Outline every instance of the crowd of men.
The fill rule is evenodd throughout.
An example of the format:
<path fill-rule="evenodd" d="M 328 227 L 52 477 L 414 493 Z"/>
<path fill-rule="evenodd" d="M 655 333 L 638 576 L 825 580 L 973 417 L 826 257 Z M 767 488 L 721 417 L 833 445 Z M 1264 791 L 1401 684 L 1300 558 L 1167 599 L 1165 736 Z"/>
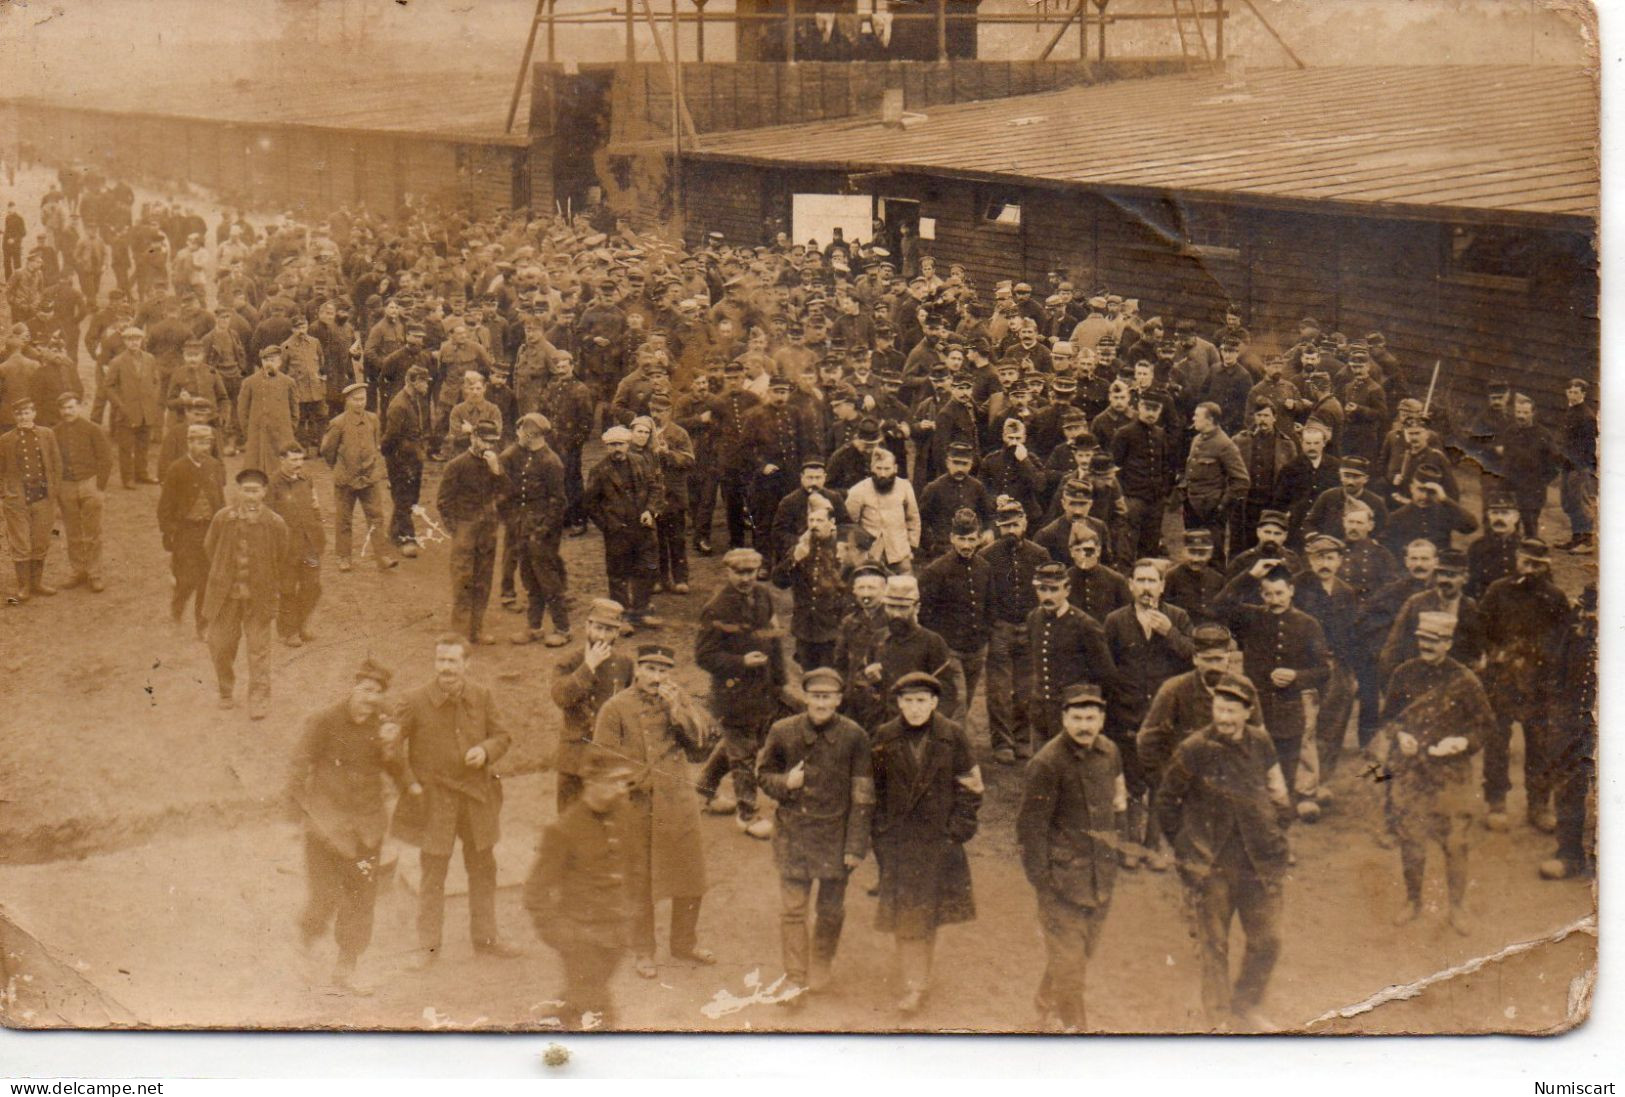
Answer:
<path fill-rule="evenodd" d="M 1451 423 L 1419 363 L 1375 332 L 1352 340 L 1308 318 L 1284 338 L 1254 338 L 1242 316 L 1158 316 L 1056 270 L 1040 295 L 1025 281 L 977 287 L 961 267 L 860 243 L 746 245 L 711 234 L 686 247 L 594 210 L 574 220 L 409 209 L 397 219 L 340 210 L 324 221 L 203 219 L 80 169 L 65 169 L 41 205 L 35 246 L 9 207 L 0 371 L 0 491 L 19 604 L 57 593 L 46 572 L 60 521 L 69 587 L 102 592 L 102 492 L 159 484 L 154 512 L 175 579 L 170 611 L 209 645 L 222 707 L 234 707 L 237 651 L 247 645 L 249 716 L 270 714 L 272 642 L 308 643 L 329 549 L 323 515 L 332 507 L 335 567 L 398 570 L 431 534 L 450 539 L 450 630 L 434 643 L 435 679 L 393 700 L 390 668 L 369 658 L 347 699 L 310 719 L 294 789 L 308 832 L 307 943 L 335 927 L 338 986 L 359 991 L 381 846 L 390 829 L 422 850 L 418 967 L 440 958 L 446 865 L 462 843 L 475 949 L 511 956 L 494 916 L 501 759 L 512 737 L 488 689 L 466 675 L 472 653 L 497 640 L 490 596 L 526 616 L 510 641 L 567 649 L 550 668 L 560 731 L 558 807 L 525 894 L 539 934 L 563 956 L 571 1012 L 608 1015 L 608 980 L 628 951 L 638 976 L 656 977 L 654 902 L 671 899 L 670 954 L 702 965 L 703 813 L 733 815 L 745 836 L 769 841 L 782 879 L 784 1001 L 793 1007 L 831 978 L 849 875 L 873 851 L 879 867 L 877 928 L 896 937 L 905 1015 L 923 1006 L 938 929 L 975 918 L 967 844 L 977 833 L 983 765 L 1026 766 L 1016 828 L 1050 958 L 1035 1002 L 1045 1027 L 1085 1029 L 1084 978 L 1121 870 L 1179 871 L 1202 960 L 1203 1007 L 1215 1028 L 1270 1028 L 1259 1009 L 1278 954 L 1289 826 L 1320 818 L 1336 771 L 1379 777 L 1406 895 L 1397 923 L 1422 916 L 1428 847 L 1442 848 L 1449 923 L 1464 934 L 1473 829 L 1508 830 L 1509 744 L 1521 727 L 1526 821 L 1559 842 L 1539 874 L 1557 880 L 1591 872 L 1586 825 L 1594 735 L 1596 586 L 1573 602 L 1552 578 L 1553 555 L 1595 550 L 1597 421 L 1584 378 L 1549 425 L 1530 395 L 1491 380 L 1482 407 Z M 599 531 L 608 595 L 574 607 L 560 544 Z M 703 705 L 674 684 L 676 625 L 694 628 L 694 660 L 711 682 Z M 724 584 L 691 591 L 689 556 L 722 554 Z M 1239 978 L 1230 976 L 1227 942 L 1238 917 L 1247 937 Z M 331 469 L 331 500 L 318 500 L 306 462 Z M 1464 500 L 1461 472 L 1479 467 L 1477 501 Z M 972 742 L 981 695 L 988 742 Z M 1561 520 L 1545 503 L 1560 480 Z"/>

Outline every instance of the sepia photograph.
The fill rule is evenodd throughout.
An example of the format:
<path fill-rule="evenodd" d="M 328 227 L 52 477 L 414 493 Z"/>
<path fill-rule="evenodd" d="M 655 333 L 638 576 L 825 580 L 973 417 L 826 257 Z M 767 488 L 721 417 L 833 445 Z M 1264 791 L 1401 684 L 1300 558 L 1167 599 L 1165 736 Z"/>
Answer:
<path fill-rule="evenodd" d="M 1348 1035 L 1563 1034 L 1587 1023 L 1597 979 L 1601 37 L 1588 3 L 1471 0 L 0 0 L 0 1025 L 10 1029 L 739 1034 Z"/>

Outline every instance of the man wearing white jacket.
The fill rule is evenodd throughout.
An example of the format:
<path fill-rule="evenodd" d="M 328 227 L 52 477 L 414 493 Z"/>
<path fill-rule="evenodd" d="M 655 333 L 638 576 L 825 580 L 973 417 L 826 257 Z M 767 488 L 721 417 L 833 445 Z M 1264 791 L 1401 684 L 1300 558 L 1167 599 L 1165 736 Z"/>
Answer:
<path fill-rule="evenodd" d="M 845 498 L 848 516 L 875 539 L 874 555 L 894 574 L 911 571 L 911 556 L 918 547 L 921 534 L 921 520 L 913 488 L 907 480 L 897 477 L 897 460 L 890 450 L 878 445 L 870 456 L 870 476 L 853 486 Z"/>

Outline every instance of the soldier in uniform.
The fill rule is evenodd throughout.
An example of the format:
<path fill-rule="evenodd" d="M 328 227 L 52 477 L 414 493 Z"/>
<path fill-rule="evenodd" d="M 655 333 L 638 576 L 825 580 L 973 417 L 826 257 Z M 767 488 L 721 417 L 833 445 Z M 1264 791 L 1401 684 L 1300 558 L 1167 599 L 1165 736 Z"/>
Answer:
<path fill-rule="evenodd" d="M 825 666 L 804 671 L 800 683 L 807 705 L 805 713 L 777 720 L 770 728 L 755 767 L 763 789 L 778 804 L 774 851 L 781 887 L 781 941 L 790 1002 L 800 1002 L 802 992 L 824 989 L 844 922 L 847 879 L 868 853 L 874 800 L 873 763 L 868 735 L 854 721 L 838 715 L 844 684 L 839 673 Z M 816 914 L 809 934 L 810 903 Z"/>
<path fill-rule="evenodd" d="M 309 621 L 321 594 L 321 559 L 325 549 L 325 530 L 311 481 L 303 475 L 305 450 L 298 442 L 290 442 L 284 449 L 277 472 L 269 480 L 266 504 L 283 519 L 289 530 L 289 552 L 281 567 L 281 589 L 278 607 L 278 632 L 285 645 L 296 648 L 315 638 L 309 627 Z"/>
<path fill-rule="evenodd" d="M 992 594 L 992 567 L 980 553 L 983 542 L 983 524 L 974 511 L 963 507 L 953 518 L 948 537 L 950 547 L 917 575 L 921 597 L 920 620 L 924 627 L 942 636 L 961 668 L 965 679 L 963 721 L 969 729 L 971 707 L 983 672 L 994 621 Z"/>
<path fill-rule="evenodd" d="M 772 838 L 772 822 L 757 817 L 754 763 L 767 729 L 778 716 L 787 674 L 779 629 L 775 625 L 771 595 L 758 579 L 763 557 L 753 549 L 731 549 L 723 558 L 728 582 L 702 607 L 695 649 L 695 662 L 711 676 L 711 711 L 721 725 L 724 739 L 703 768 L 698 785 L 701 798 L 710 807 L 724 772 L 732 774 L 738 824 L 751 838 Z"/>
<path fill-rule="evenodd" d="M 871 663 L 870 654 L 886 626 L 886 616 L 882 602 L 887 576 L 885 569 L 875 563 L 860 563 L 852 568 L 849 579 L 855 606 L 841 621 L 836 642 L 833 665 L 849 684 Z M 873 728 L 881 722 L 884 707 L 871 691 L 857 689 L 849 685 L 843 699 L 842 712 L 866 728 Z"/>
<path fill-rule="evenodd" d="M 559 1013 L 566 1029 L 583 1031 L 616 1023 L 609 983 L 627 950 L 631 859 L 627 840 L 633 828 L 628 801 L 635 766 L 606 754 L 588 758 L 580 796 L 560 809 L 558 818 L 544 829 L 535 861 L 525 884 L 523 901 L 539 937 L 558 952 L 565 972 Z"/>
<path fill-rule="evenodd" d="M 1427 842 L 1437 841 L 1444 851 L 1450 925 L 1465 936 L 1471 929 L 1464 910 L 1467 882 L 1468 835 L 1473 811 L 1471 760 L 1496 722 L 1478 677 L 1450 655 L 1456 621 L 1450 614 L 1431 610 L 1418 614 L 1415 631 L 1418 656 L 1402 663 L 1390 677 L 1382 701 L 1383 730 L 1373 745 L 1373 755 L 1384 770 L 1388 826 L 1398 839 L 1407 902 L 1395 919 L 1396 926 L 1410 923 L 1421 916 Z"/>
<path fill-rule="evenodd" d="M 1224 573 L 1212 565 L 1215 550 L 1213 532 L 1204 528 L 1185 531 L 1183 559 L 1169 570 L 1165 577 L 1164 595 L 1167 601 L 1183 609 L 1194 623 L 1215 620 L 1212 604 L 1226 581 Z"/>
<path fill-rule="evenodd" d="M 642 978 L 655 979 L 655 901 L 672 900 L 669 946 L 672 958 L 707 966 L 716 963 L 715 953 L 697 943 L 697 925 L 707 881 L 700 835 L 700 807 L 684 756 L 707 748 L 695 706 L 669 676 L 676 662 L 670 647 L 648 643 L 637 648 L 632 684 L 614 695 L 597 713 L 590 750 L 633 765 L 627 832 L 629 867 L 629 901 L 635 972 Z"/>
<path fill-rule="evenodd" d="M 1015 744 L 1018 758 L 1030 758 L 1035 748 L 1060 733 L 1062 704 L 1068 687 L 1079 682 L 1090 682 L 1114 693 L 1117 689 L 1117 674 L 1100 622 L 1077 609 L 1071 602 L 1066 568 L 1050 560 L 1035 569 L 1032 581 L 1037 603 L 1028 615 L 1025 625 L 1032 669 L 1030 685 L 1026 690 L 1033 739 Z"/>
<path fill-rule="evenodd" d="M 420 553 L 413 514 L 420 498 L 424 460 L 432 445 L 430 435 L 432 416 L 428 398 L 430 374 L 424 366 L 414 365 L 406 371 L 403 387 L 387 402 L 380 451 L 385 461 L 391 497 L 390 537 L 404 558 L 414 558 Z"/>
<path fill-rule="evenodd" d="M 280 595 L 281 566 L 289 550 L 289 533 L 283 520 L 264 504 L 269 478 L 258 468 L 245 468 L 236 475 L 239 503 L 218 510 L 207 529 L 202 547 L 210 565 L 202 597 L 206 636 L 216 674 L 221 709 L 234 707 L 235 659 L 240 644 L 246 640 L 249 675 L 249 716 L 256 721 L 268 715 L 270 688 L 269 660 L 272 628 Z"/>
<path fill-rule="evenodd" d="M 593 421 L 593 399 L 590 389 L 574 375 L 575 361 L 567 351 L 558 348 L 551 357 L 549 382 L 541 394 L 537 410 L 552 424 L 552 444 L 563 465 L 566 500 L 565 527 L 574 535 L 585 534 L 587 519 L 581 505 L 584 484 L 582 472 L 582 453 L 590 435 Z"/>
<path fill-rule="evenodd" d="M 1062 700 L 1061 734 L 1044 745 L 1027 765 L 1016 829 L 1025 873 L 1036 892 L 1048 963 L 1035 998 L 1042 1028 L 1073 1032 L 1087 1031 L 1085 987 L 1087 964 L 1095 951 L 1111 902 L 1118 863 L 1110 843 L 1100 837 L 1119 831 L 1128 801 L 1117 745 L 1103 735 L 1107 705 L 1102 690 L 1095 684 L 1079 683 L 1068 688 Z"/>
<path fill-rule="evenodd" d="M 137 484 L 158 482 L 149 476 L 147 452 L 151 441 L 157 437 L 162 425 L 162 386 L 156 359 L 142 348 L 143 330 L 132 326 L 123 329 L 124 350 L 110 361 L 107 368 L 106 396 L 113 409 L 112 426 L 113 439 L 118 451 L 121 482 L 125 488 L 132 488 Z"/>
<path fill-rule="evenodd" d="M 1027 621 L 1037 602 L 1034 580 L 1037 569 L 1050 559 L 1045 549 L 1025 537 L 1027 518 L 1025 509 L 1016 500 L 999 500 L 994 517 L 999 537 L 980 552 L 989 565 L 991 578 L 989 594 L 993 618 L 986 659 L 989 734 L 996 762 L 1014 764 L 1018 749 L 1031 747 L 1033 712 L 1031 699 L 1021 686 L 1032 675 L 1032 656 Z"/>
<path fill-rule="evenodd" d="M 543 414 L 531 411 L 519 419 L 517 441 L 502 454 L 501 460 L 507 483 L 501 507 L 505 522 L 505 545 L 515 556 L 518 572 L 527 594 L 527 626 L 511 638 L 514 643 L 523 644 L 540 638 L 547 647 L 562 647 L 570 638 L 565 565 L 559 550 L 566 507 L 563 464 L 545 441 L 551 425 Z M 542 627 L 544 611 L 551 615 L 552 628 L 544 633 Z"/>
<path fill-rule="evenodd" d="M 485 629 L 484 618 L 490 597 L 499 523 L 498 506 L 507 486 L 497 449 L 501 427 L 489 419 L 478 424 L 467 449 L 447 464 L 438 489 L 436 505 L 451 534 L 450 568 L 452 593 L 452 628 L 475 643 L 494 643 L 496 638 Z"/>
<path fill-rule="evenodd" d="M 374 555 L 380 570 L 390 570 L 399 564 L 391 539 L 384 535 L 381 483 L 387 474 L 381 447 L 382 436 L 378 416 L 366 409 L 367 387 L 363 382 L 355 382 L 342 389 L 346 406 L 344 412 L 332 420 L 320 442 L 320 452 L 332 470 L 335 507 L 335 544 L 339 572 L 350 571 L 353 542 L 353 512 L 359 504 L 368 523 L 366 540 L 374 540 Z"/>
<path fill-rule="evenodd" d="M 1202 974 L 1202 1001 L 1209 1025 L 1216 1030 L 1270 1031 L 1275 1027 L 1258 1011 L 1279 954 L 1283 879 L 1290 854 L 1285 831 L 1293 816 L 1286 784 L 1270 736 L 1250 720 L 1258 702 L 1255 689 L 1246 678 L 1224 673 L 1212 687 L 1211 722 L 1190 735 L 1175 750 L 1155 799 L 1158 826 L 1172 838 L 1194 928 Z M 1232 921 L 1239 916 L 1247 938 L 1239 976 L 1232 983 L 1229 960 Z"/>
<path fill-rule="evenodd" d="M 591 470 L 583 497 L 583 509 L 603 534 L 605 563 L 610 592 L 627 607 L 629 622 L 634 628 L 658 628 L 665 622 L 648 611 L 658 564 L 658 545 L 654 528 L 660 504 L 660 480 L 655 470 L 630 453 L 631 431 L 617 424 L 602 433 L 607 455 Z"/>
<path fill-rule="evenodd" d="M 842 576 L 841 555 L 833 504 L 822 494 L 809 497 L 801 534 L 783 548 L 771 576 L 776 586 L 791 589 L 793 606 L 791 632 L 796 641 L 795 659 L 802 670 L 833 666 L 841 620 L 852 601 Z"/>
<path fill-rule="evenodd" d="M 476 953 L 511 960 L 521 952 L 498 936 L 495 907 L 496 871 L 495 844 L 500 840 L 501 782 L 493 768 L 508 751 L 512 738 L 488 687 L 467 678 L 471 649 L 463 635 L 445 635 L 434 643 L 435 678 L 407 694 L 399 713 L 404 749 L 402 777 L 406 793 L 397 805 L 393 829 L 398 836 L 420 848 L 420 883 L 417 914 L 417 952 L 410 967 L 425 971 L 441 956 L 445 879 L 455 847 L 461 841 L 469 889 L 468 900 L 471 939 Z"/>
<path fill-rule="evenodd" d="M 307 950 L 332 926 L 339 953 L 330 982 L 338 992 L 369 997 L 372 989 L 356 979 L 356 966 L 371 940 L 382 844 L 388 827 L 385 793 L 399 764 L 399 726 L 386 712 L 383 701 L 392 676 L 388 668 L 368 656 L 357 669 L 347 699 L 327 707 L 308 718 L 295 758 L 289 788 L 303 820 L 308 899 L 298 925 Z"/>
<path fill-rule="evenodd" d="M 25 395 L 9 405 L 16 426 L 0 437 L 0 511 L 4 520 L 7 544 L 16 571 L 19 600 L 26 600 L 31 594 L 54 595 L 58 590 L 44 581 L 45 565 L 61 489 L 62 459 L 54 434 L 49 428 L 35 425 L 36 408 L 33 400 Z"/>
<path fill-rule="evenodd" d="M 179 624 L 188 599 L 195 597 L 195 628 L 200 639 L 205 633 L 204 607 L 211 562 L 203 545 L 215 515 L 224 507 L 225 467 L 211 452 L 214 431 L 205 424 L 194 424 L 188 431 L 187 453 L 163 471 L 158 508 L 158 521 L 164 548 L 171 553 L 171 567 L 174 583 L 170 607 L 172 619 Z M 283 561 L 274 563 L 280 572 Z"/>
<path fill-rule="evenodd" d="M 897 715 L 877 728 L 873 737 L 873 771 L 875 786 L 874 847 L 880 873 L 875 929 L 895 936 L 905 991 L 895 1007 L 906 1016 L 919 1012 L 928 989 L 935 939 L 941 926 L 969 921 L 976 915 L 965 845 L 975 834 L 984 785 L 962 726 L 939 713 L 941 685 L 927 672 L 912 672 L 897 679 L 891 689 Z"/>
<path fill-rule="evenodd" d="M 238 395 L 238 418 L 244 434 L 243 458 L 245 467 L 266 471 L 272 468 L 288 442 L 296 440 L 295 426 L 299 412 L 293 381 L 281 371 L 282 353 L 280 346 L 273 344 L 262 349 L 259 354 L 260 368 L 244 380 Z"/>
<path fill-rule="evenodd" d="M 57 399 L 61 418 L 53 432 L 61 457 L 61 476 L 59 498 L 68 558 L 73 573 L 64 588 L 86 585 L 93 593 L 105 590 L 102 566 L 102 521 L 105 489 L 112 470 L 111 448 L 102 428 L 83 416 L 87 405 L 82 395 L 66 391 Z"/>
<path fill-rule="evenodd" d="M 607 598 L 595 598 L 586 617 L 586 640 L 581 650 L 572 653 L 556 666 L 550 692 L 564 718 L 554 767 L 557 773 L 557 808 L 560 815 L 581 793 L 585 764 L 597 714 L 607 700 L 632 683 L 632 661 L 613 649 L 620 637 L 624 610 L 620 603 Z"/>

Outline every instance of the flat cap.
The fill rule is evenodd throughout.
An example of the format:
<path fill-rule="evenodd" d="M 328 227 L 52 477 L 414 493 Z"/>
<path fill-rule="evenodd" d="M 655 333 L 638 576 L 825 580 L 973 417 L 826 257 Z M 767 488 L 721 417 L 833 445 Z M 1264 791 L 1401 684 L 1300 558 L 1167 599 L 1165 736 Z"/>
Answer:
<path fill-rule="evenodd" d="M 1271 509 L 1264 509 L 1259 515 L 1256 525 L 1260 527 L 1267 525 L 1273 525 L 1283 530 L 1289 529 L 1289 516 L 1283 511 Z"/>
<path fill-rule="evenodd" d="M 1195 627 L 1191 634 L 1192 643 L 1196 651 L 1228 651 L 1233 642 L 1233 636 L 1225 625 L 1215 622 L 1203 622 Z"/>
<path fill-rule="evenodd" d="M 586 619 L 591 622 L 614 627 L 619 627 L 623 621 L 624 608 L 621 603 L 609 598 L 599 597 L 592 600 Z"/>
<path fill-rule="evenodd" d="M 621 443 L 630 443 L 632 436 L 629 429 L 621 425 L 616 425 L 605 430 L 601 436 L 601 441 L 606 444 Z"/>
<path fill-rule="evenodd" d="M 969 508 L 958 508 L 951 519 L 950 530 L 951 535 L 960 536 L 979 534 L 981 526 L 975 511 Z"/>
<path fill-rule="evenodd" d="M 1051 560 L 1037 566 L 1034 571 L 1033 586 L 1048 588 L 1059 587 L 1067 582 L 1067 570 L 1066 566 L 1058 562 Z"/>
<path fill-rule="evenodd" d="M 801 678 L 801 687 L 803 692 L 826 691 L 840 692 L 844 690 L 844 680 L 839 672 L 830 667 L 819 667 L 804 672 Z"/>
<path fill-rule="evenodd" d="M 676 665 L 675 652 L 670 646 L 659 644 L 644 644 L 637 647 L 636 658 L 637 663 L 651 663 L 671 667 Z"/>
<path fill-rule="evenodd" d="M 917 578 L 911 575 L 892 575 L 887 578 L 883 601 L 890 605 L 912 605 L 918 602 L 920 596 Z"/>
<path fill-rule="evenodd" d="M 1239 701 L 1250 707 L 1256 706 L 1257 697 L 1256 689 L 1249 680 L 1239 675 L 1227 674 L 1222 675 L 1213 688 L 1213 692 Z"/>
<path fill-rule="evenodd" d="M 1076 707 L 1095 707 L 1105 710 L 1106 704 L 1100 685 L 1092 683 L 1075 683 L 1064 690 L 1061 706 L 1063 710 Z"/>
<path fill-rule="evenodd" d="M 893 685 L 891 691 L 894 696 L 909 692 L 928 692 L 940 698 L 942 688 L 939 680 L 932 674 L 922 671 L 915 671 L 901 676 Z"/>
<path fill-rule="evenodd" d="M 355 674 L 355 680 L 360 681 L 369 679 L 377 682 L 382 688 L 387 690 L 392 680 L 392 671 L 386 666 L 369 656 L 364 658 L 357 668 Z"/>
<path fill-rule="evenodd" d="M 763 558 L 760 552 L 746 547 L 740 547 L 729 550 L 723 557 L 722 563 L 729 570 L 757 572 L 762 565 Z"/>
<path fill-rule="evenodd" d="M 1457 615 L 1438 611 L 1420 611 L 1415 630 L 1415 635 L 1437 639 L 1452 639 L 1457 626 Z"/>
<path fill-rule="evenodd" d="M 1341 553 L 1345 550 L 1346 546 L 1342 540 L 1329 534 L 1319 533 L 1307 538 L 1305 542 L 1305 552 L 1311 555 L 1335 552 Z"/>

